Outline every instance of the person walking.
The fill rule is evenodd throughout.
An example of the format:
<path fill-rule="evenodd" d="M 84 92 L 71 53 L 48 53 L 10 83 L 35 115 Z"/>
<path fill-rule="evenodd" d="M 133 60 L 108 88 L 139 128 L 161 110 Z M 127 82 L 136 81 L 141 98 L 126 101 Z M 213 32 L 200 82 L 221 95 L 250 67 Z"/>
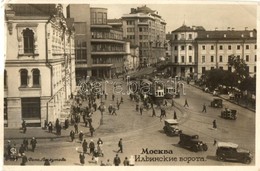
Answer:
<path fill-rule="evenodd" d="M 74 130 L 75 134 L 78 134 L 78 124 L 77 121 L 74 125 L 74 129 L 75 131 Z"/>
<path fill-rule="evenodd" d="M 49 134 L 50 133 L 52 133 L 53 127 L 52 122 L 49 122 L 48 127 Z"/>
<path fill-rule="evenodd" d="M 117 115 L 116 111 L 116 107 L 114 106 L 112 107 L 112 111 L 111 115 L 115 115 L 113 114 Z"/>
<path fill-rule="evenodd" d="M 136 103 L 136 110 L 138 113 L 139 109 L 139 105 L 140 104 Z"/>
<path fill-rule="evenodd" d="M 142 116 L 143 110 L 143 105 L 141 105 L 140 108 L 140 113 Z"/>
<path fill-rule="evenodd" d="M 206 106 L 204 102 L 203 107 L 202 113 L 203 112 L 207 113 L 206 112 Z"/>
<path fill-rule="evenodd" d="M 123 97 L 121 95 L 121 99 L 120 103 L 123 103 Z"/>
<path fill-rule="evenodd" d="M 84 153 L 80 153 L 79 157 L 81 165 L 84 165 L 85 163 L 85 157 Z"/>
<path fill-rule="evenodd" d="M 113 110 L 112 104 L 110 104 L 108 108 L 109 114 L 111 115 L 112 114 L 112 110 Z"/>
<path fill-rule="evenodd" d="M 19 149 L 19 154 L 21 157 L 24 152 L 25 154 L 25 149 L 23 144 L 22 143 Z"/>
<path fill-rule="evenodd" d="M 22 161 L 20 165 L 23 166 L 25 166 L 28 161 L 28 159 L 26 155 L 24 154 L 26 153 L 22 153 Z"/>
<path fill-rule="evenodd" d="M 80 131 L 79 136 L 80 143 L 82 143 L 84 134 L 82 133 L 84 132 Z"/>
<path fill-rule="evenodd" d="M 177 120 L 177 115 L 175 109 L 174 111 L 174 115 L 173 119 Z"/>
<path fill-rule="evenodd" d="M 119 150 L 116 152 L 119 153 L 119 152 L 123 153 L 123 146 L 122 139 L 121 137 L 118 143 Z"/>
<path fill-rule="evenodd" d="M 115 96 L 113 92 L 112 97 L 112 101 L 114 101 Z"/>
<path fill-rule="evenodd" d="M 186 98 L 185 101 L 184 107 L 187 107 L 185 106 L 189 107 L 187 100 Z"/>
<path fill-rule="evenodd" d="M 217 129 L 216 119 L 215 121 L 214 119 L 213 124 L 213 129 Z"/>
<path fill-rule="evenodd" d="M 27 127 L 25 120 L 23 120 L 22 123 L 22 129 L 24 134 L 25 134 L 27 129 L 26 125 Z"/>
<path fill-rule="evenodd" d="M 99 156 L 99 154 L 97 148 L 95 148 L 93 154 L 92 159 L 94 159 L 95 164 L 98 164 Z"/>
<path fill-rule="evenodd" d="M 82 144 L 83 153 L 86 154 L 87 152 L 88 143 L 87 142 L 85 138 Z"/>
<path fill-rule="evenodd" d="M 153 116 L 157 117 L 156 116 L 155 110 L 156 109 L 152 108 L 152 117 L 155 117 Z"/>
<path fill-rule="evenodd" d="M 90 131 L 91 137 L 93 137 L 93 135 L 94 131 L 95 131 L 93 126 L 91 125 L 89 129 Z"/>
<path fill-rule="evenodd" d="M 75 133 L 72 129 L 70 132 L 71 141 L 73 142 L 75 138 Z"/>
<path fill-rule="evenodd" d="M 37 141 L 35 138 L 35 137 L 32 138 L 30 143 L 32 147 L 32 148 L 33 153 L 36 147 Z"/>
<path fill-rule="evenodd" d="M 121 160 L 119 156 L 118 155 L 117 153 L 114 159 L 114 164 L 115 166 L 119 166 L 121 162 Z"/>
<path fill-rule="evenodd" d="M 89 144 L 90 152 L 90 154 L 93 154 L 95 147 L 95 145 L 92 139 L 91 140 Z"/>

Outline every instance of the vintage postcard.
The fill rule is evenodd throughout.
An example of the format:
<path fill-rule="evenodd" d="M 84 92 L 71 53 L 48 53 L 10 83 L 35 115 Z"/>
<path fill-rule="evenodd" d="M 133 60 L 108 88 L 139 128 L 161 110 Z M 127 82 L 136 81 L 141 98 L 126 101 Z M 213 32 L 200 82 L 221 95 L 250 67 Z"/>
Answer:
<path fill-rule="evenodd" d="M 2 132 L 3 136 L 2 147 L 2 158 L 3 170 L 23 170 L 57 166 L 63 166 L 65 170 L 71 167 L 78 169 L 105 169 L 98 166 L 119 166 L 108 169 L 135 169 L 127 166 L 144 166 L 139 169 L 168 170 L 184 168 L 188 170 L 215 169 L 231 170 L 236 169 L 259 170 L 259 141 L 257 129 L 259 124 L 256 113 L 257 86 L 258 38 L 258 5 L 256 1 L 248 2 L 226 1 L 221 3 L 214 1 L 205 2 L 197 1 L 147 1 L 141 2 L 135 1 L 113 2 L 99 1 L 38 1 L 7 1 L 2 3 L 3 19 L 2 38 L 4 43 L 1 76 L 3 80 L 2 91 Z"/>

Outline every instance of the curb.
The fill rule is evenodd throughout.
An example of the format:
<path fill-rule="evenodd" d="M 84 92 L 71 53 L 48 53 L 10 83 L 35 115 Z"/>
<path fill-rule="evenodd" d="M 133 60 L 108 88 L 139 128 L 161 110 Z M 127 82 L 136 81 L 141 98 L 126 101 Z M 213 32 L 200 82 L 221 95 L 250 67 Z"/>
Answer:
<path fill-rule="evenodd" d="M 216 96 L 218 97 L 229 102 L 241 107 L 242 107 L 249 110 L 253 112 L 255 112 L 255 110 L 247 107 L 245 106 L 240 105 L 236 103 L 235 102 L 225 98 L 221 96 Z M 195 85 L 191 84 L 188 84 L 198 89 L 202 90 L 203 89 Z M 212 94 L 211 92 L 210 94 Z"/>

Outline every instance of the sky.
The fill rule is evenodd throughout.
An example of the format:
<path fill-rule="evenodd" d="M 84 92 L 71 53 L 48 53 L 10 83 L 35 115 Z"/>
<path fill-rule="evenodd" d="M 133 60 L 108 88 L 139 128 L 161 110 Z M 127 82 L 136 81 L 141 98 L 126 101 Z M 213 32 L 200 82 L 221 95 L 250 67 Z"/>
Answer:
<path fill-rule="evenodd" d="M 141 7 L 141 6 L 145 5 L 153 10 L 157 10 L 162 17 L 167 23 L 166 28 L 166 32 L 170 32 L 182 26 L 184 22 L 188 26 L 203 26 L 207 30 L 215 30 L 216 27 L 219 30 L 226 30 L 228 27 L 233 28 L 236 30 L 244 30 L 246 26 L 249 29 L 256 29 L 256 21 L 257 9 L 255 4 L 248 4 L 234 3 L 232 4 L 170 4 L 103 4 L 91 4 L 90 7 L 102 7 L 108 9 L 108 19 L 120 18 L 124 14 L 129 14 L 131 8 Z"/>

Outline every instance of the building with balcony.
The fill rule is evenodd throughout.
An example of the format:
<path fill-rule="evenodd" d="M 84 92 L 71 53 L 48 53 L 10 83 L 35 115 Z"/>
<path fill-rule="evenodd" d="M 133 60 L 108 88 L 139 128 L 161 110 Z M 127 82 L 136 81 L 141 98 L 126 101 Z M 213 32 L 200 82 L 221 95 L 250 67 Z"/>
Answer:
<path fill-rule="evenodd" d="M 224 30 L 206 31 L 202 26 L 197 26 L 189 27 L 183 24 L 181 27 L 173 31 L 172 30 L 171 43 L 172 55 L 170 69 L 173 76 L 179 76 L 184 77 L 191 76 L 191 77 L 195 76 L 200 77 L 206 70 L 210 70 L 216 68 L 227 70 L 231 70 L 233 69 L 227 65 L 229 56 L 234 55 L 243 58 L 248 66 L 248 70 L 251 76 L 256 73 L 256 30 L 241 30 L 237 31 L 233 30 Z"/>
<path fill-rule="evenodd" d="M 28 126 L 43 126 L 45 121 L 49 121 L 54 122 L 57 118 L 62 119 L 63 110 L 70 95 L 75 89 L 75 76 L 74 37 L 73 29 L 69 27 L 69 25 L 63 14 L 63 6 L 52 4 L 7 4 L 5 11 L 5 19 L 6 51 L 5 53 L 6 57 L 4 73 L 4 120 L 5 126 L 20 128 L 22 120 L 26 121 Z"/>
<path fill-rule="evenodd" d="M 123 30 L 116 25 L 109 25 L 107 18 L 107 8 L 99 8 L 89 7 L 89 5 L 84 5 L 79 4 L 75 5 L 70 5 L 67 7 L 68 11 L 68 17 L 74 20 L 75 24 L 76 35 L 76 42 L 80 39 L 85 42 L 83 46 L 86 51 L 82 54 L 76 53 L 76 73 L 78 80 L 86 76 L 91 76 L 103 78 L 110 78 L 115 75 L 120 73 L 125 72 L 124 63 L 127 54 L 126 51 L 126 41 L 123 40 Z M 82 49 L 82 43 L 76 43 L 75 49 Z M 82 23 L 78 26 L 77 23 Z"/>
<path fill-rule="evenodd" d="M 140 65 L 144 66 L 156 63 L 161 57 L 165 57 L 165 50 L 166 36 L 165 31 L 166 27 L 166 23 L 163 19 L 158 13 L 157 11 L 151 9 L 146 6 L 141 6 L 143 7 L 132 8 L 130 14 L 124 14 L 122 17 L 124 35 L 131 43 L 131 47 L 137 46 L 139 47 L 139 51 Z"/>

